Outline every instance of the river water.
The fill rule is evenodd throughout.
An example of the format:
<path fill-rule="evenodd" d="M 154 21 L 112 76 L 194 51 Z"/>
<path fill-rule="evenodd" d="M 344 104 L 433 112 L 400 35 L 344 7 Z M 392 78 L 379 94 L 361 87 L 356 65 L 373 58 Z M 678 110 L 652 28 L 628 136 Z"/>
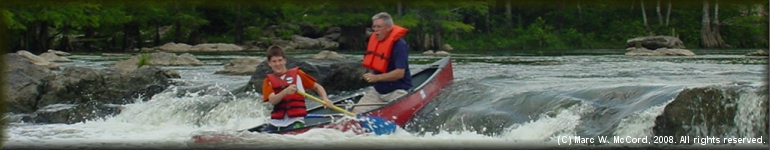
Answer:
<path fill-rule="evenodd" d="M 652 147 L 682 147 L 691 148 L 714 147 L 741 148 L 767 148 L 767 107 L 760 107 L 767 104 L 767 57 L 749 57 L 741 55 L 712 54 L 686 57 L 632 57 L 620 55 L 517 56 L 469 55 L 453 55 L 453 62 L 455 80 L 409 122 L 405 128 L 398 129 L 397 133 L 383 136 L 359 135 L 324 129 L 315 129 L 301 135 L 276 135 L 256 133 L 241 133 L 241 141 L 223 144 L 199 145 L 190 143 L 191 134 L 201 131 L 223 131 L 244 129 L 267 122 L 268 111 L 257 93 L 252 97 L 236 97 L 226 92 L 212 95 L 188 94 L 180 97 L 172 86 L 167 92 L 157 94 L 148 101 L 130 104 L 118 115 L 76 124 L 40 124 L 12 123 L 7 130 L 9 136 L 4 148 L 259 148 L 456 148 L 554 147 L 561 148 Z M 656 117 L 662 116 L 668 104 L 677 101 L 693 101 L 688 97 L 677 97 L 684 91 L 712 93 L 698 98 L 702 101 L 729 99 L 729 105 L 736 107 L 734 115 L 727 118 L 717 118 L 720 129 L 714 129 L 712 125 L 686 125 L 692 132 L 688 138 L 692 144 L 668 145 L 619 143 L 599 144 L 574 144 L 575 137 L 596 139 L 605 135 L 613 139 L 629 139 L 655 136 Z M 245 85 L 251 76 L 214 75 L 228 60 L 247 56 L 241 55 L 195 55 L 207 65 L 201 66 L 164 67 L 179 71 L 182 77 L 176 81 L 230 90 Z M 68 57 L 76 62 L 59 63 L 64 66 L 87 66 L 99 69 L 109 66 L 117 60 L 126 58 L 102 57 L 98 55 L 76 55 Z M 764 144 L 700 144 L 697 138 L 706 136 L 721 138 L 761 138 Z M 439 57 L 413 54 L 411 69 L 417 69 Z M 698 118 L 726 112 L 718 111 L 699 114 L 687 114 Z M 212 109 L 201 111 L 196 106 L 218 104 Z M 361 60 L 357 54 L 343 54 L 348 58 Z M 300 58 L 310 58 L 310 54 L 295 54 Z M 706 107 L 698 104 L 688 107 Z M 680 137 L 673 137 L 679 143 Z"/>

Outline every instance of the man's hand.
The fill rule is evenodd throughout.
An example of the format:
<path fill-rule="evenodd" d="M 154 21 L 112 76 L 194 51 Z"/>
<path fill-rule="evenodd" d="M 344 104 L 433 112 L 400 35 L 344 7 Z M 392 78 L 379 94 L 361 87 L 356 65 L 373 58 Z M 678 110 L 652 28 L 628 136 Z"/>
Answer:
<path fill-rule="evenodd" d="M 363 76 L 363 77 L 367 82 L 372 83 L 379 81 L 377 75 L 375 75 L 371 73 L 365 73 Z"/>

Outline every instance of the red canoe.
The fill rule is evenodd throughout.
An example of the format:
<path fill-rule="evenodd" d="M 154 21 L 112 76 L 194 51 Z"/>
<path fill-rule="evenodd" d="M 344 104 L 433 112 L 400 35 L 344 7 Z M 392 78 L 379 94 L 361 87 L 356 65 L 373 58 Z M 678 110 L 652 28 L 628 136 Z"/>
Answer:
<path fill-rule="evenodd" d="M 363 113 L 364 116 L 377 116 L 396 123 L 399 127 L 403 128 L 408 121 L 427 103 L 434 99 L 443 88 L 451 84 L 454 79 L 451 58 L 447 56 L 412 74 L 412 78 L 413 88 L 409 90 L 408 94 L 398 99 L 386 104 L 381 105 L 379 108 Z M 345 131 L 352 131 L 358 134 L 365 133 L 364 129 L 353 119 L 340 120 L 337 116 L 335 121 L 328 117 L 320 117 L 318 118 L 306 118 L 305 121 L 306 126 L 302 128 L 290 130 L 281 131 L 276 134 L 298 134 L 303 133 L 315 128 L 330 128 Z M 194 135 L 193 138 L 194 143 L 208 143 L 225 141 L 234 135 L 216 135 L 212 133 L 203 133 L 205 134 Z M 308 108 L 308 114 L 319 115 L 332 115 L 341 113 L 330 109 L 325 109 L 319 105 L 317 106 Z M 345 97 L 331 101 L 338 105 L 343 104 L 346 100 L 355 103 L 359 100 L 363 93 L 358 94 Z M 247 130 L 253 132 L 260 132 L 264 125 L 261 125 Z"/>

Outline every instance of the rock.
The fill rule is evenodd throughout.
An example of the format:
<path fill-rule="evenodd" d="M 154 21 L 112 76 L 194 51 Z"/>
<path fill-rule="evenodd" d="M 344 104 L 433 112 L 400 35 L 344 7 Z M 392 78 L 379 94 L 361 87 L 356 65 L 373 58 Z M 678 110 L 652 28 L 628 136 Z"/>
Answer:
<path fill-rule="evenodd" d="M 38 96 L 45 92 L 40 87 L 45 85 L 46 83 L 55 78 L 56 74 L 52 72 L 49 68 L 42 66 L 33 64 L 29 59 L 16 53 L 4 54 L 5 60 L 4 64 L 7 65 L 3 71 L 6 75 L 4 87 L 7 89 L 14 89 L 12 90 L 6 90 L 8 105 L 9 103 L 10 112 L 14 112 L 18 113 L 22 112 L 27 113 L 36 111 Z"/>
<path fill-rule="evenodd" d="M 639 49 L 634 49 L 624 54 L 627 56 L 695 56 L 695 55 L 692 51 L 684 49 L 661 49 L 657 50 Z"/>
<path fill-rule="evenodd" d="M 241 51 L 244 49 L 243 48 L 237 45 L 224 43 L 206 43 L 200 44 L 193 46 L 188 45 L 183 43 L 179 43 L 179 44 L 171 42 L 172 43 L 167 43 L 159 47 L 160 51 L 173 52 L 206 52 L 229 51 Z"/>
<path fill-rule="evenodd" d="M 643 47 L 647 49 L 654 50 L 661 48 L 663 48 L 684 49 L 685 47 L 682 41 L 679 39 L 675 37 L 667 36 L 648 36 L 644 37 L 639 37 L 627 40 L 626 47 L 635 47 L 640 48 L 636 45 Z"/>
<path fill-rule="evenodd" d="M 10 113 L 24 116 L 22 120 L 37 123 L 75 123 L 98 118 L 117 113 L 118 109 L 106 106 L 110 104 L 125 104 L 140 100 L 146 100 L 163 90 L 171 84 L 170 78 L 174 77 L 173 71 L 164 70 L 156 67 L 147 66 L 131 71 L 125 71 L 112 68 L 101 70 L 75 66 L 66 68 L 58 75 L 46 67 L 33 64 L 31 60 L 16 53 L 4 55 L 7 67 L 4 71 L 7 75 L 4 88 L 9 89 L 7 93 Z"/>
<path fill-rule="evenodd" d="M 26 58 L 31 62 L 36 65 L 38 65 L 46 67 L 53 70 L 60 70 L 60 66 L 57 64 L 49 61 L 45 59 L 35 55 L 29 52 L 24 50 L 21 50 L 16 53 L 19 54 L 21 56 Z"/>
<path fill-rule="evenodd" d="M 71 54 L 66 52 L 56 50 L 50 49 L 46 52 L 48 53 L 52 53 L 59 56 L 71 56 Z"/>
<path fill-rule="evenodd" d="M 428 50 L 422 53 L 424 55 L 435 55 L 434 51 L 432 50 Z"/>
<path fill-rule="evenodd" d="M 327 91 L 327 93 L 335 93 L 341 91 L 345 91 L 356 90 L 365 87 L 373 85 L 367 82 L 362 78 L 365 73 L 369 71 L 368 69 L 362 66 L 360 62 L 344 61 L 331 64 L 329 68 L 328 75 L 322 80 L 318 83 L 323 85 Z"/>
<path fill-rule="evenodd" d="M 39 56 L 40 57 L 47 60 L 47 61 L 54 62 L 71 62 L 73 61 L 65 57 L 63 57 L 53 53 L 47 52 L 48 53 L 44 53 Z"/>
<path fill-rule="evenodd" d="M 454 49 L 448 44 L 443 44 L 439 50 L 446 51 L 451 51 Z"/>
<path fill-rule="evenodd" d="M 448 56 L 451 54 L 445 51 L 438 51 L 434 53 L 436 54 L 434 55 L 439 56 Z"/>
<path fill-rule="evenodd" d="M 104 57 L 120 57 L 131 56 L 127 54 L 111 53 L 102 53 L 101 56 Z"/>
<path fill-rule="evenodd" d="M 243 50 L 243 48 L 237 45 L 232 44 L 220 43 L 205 43 L 203 44 L 199 44 L 192 47 L 191 47 L 190 51 L 210 52 L 219 51 L 239 51 Z"/>
<path fill-rule="evenodd" d="M 313 59 L 317 59 L 332 58 L 344 58 L 344 57 L 340 55 L 336 52 L 332 51 L 324 50 L 313 56 Z"/>
<path fill-rule="evenodd" d="M 731 86 L 729 87 L 706 87 L 690 88 L 682 90 L 673 101 L 667 104 L 662 114 L 656 117 L 653 129 L 654 135 L 659 136 L 672 136 L 677 137 L 682 136 L 699 137 L 737 137 L 749 135 L 754 135 L 754 138 L 768 134 L 767 127 L 768 122 L 767 118 L 768 110 L 766 97 L 753 98 L 749 101 L 760 101 L 760 103 L 748 102 L 743 101 L 745 98 L 738 92 L 745 87 L 737 86 Z M 752 117 L 742 120 L 738 120 L 744 111 L 751 111 Z M 766 90 L 757 90 L 755 94 L 767 94 Z M 740 109 L 749 107 L 760 107 L 754 109 L 755 111 Z M 743 129 L 753 129 L 751 130 L 734 130 L 738 128 Z M 757 105 L 755 106 L 740 106 L 742 105 Z"/>
<path fill-rule="evenodd" d="M 121 105 L 135 102 L 148 100 L 154 95 L 161 92 L 172 84 L 169 75 L 163 70 L 157 67 L 147 66 L 131 71 L 123 71 L 110 68 L 102 70 L 98 70 L 82 67 L 68 67 L 54 80 L 42 87 L 44 93 L 38 96 L 39 100 L 36 106 L 41 106 L 41 108 L 35 111 L 40 116 L 42 111 L 49 116 L 33 118 L 34 122 L 39 123 L 75 123 L 97 118 L 101 118 L 109 115 L 116 114 L 119 109 L 115 109 L 103 106 L 110 105 Z M 66 112 L 44 110 L 42 106 L 56 105 L 59 104 L 71 104 L 75 109 L 62 109 Z"/>
<path fill-rule="evenodd" d="M 757 51 L 745 54 L 747 55 L 745 56 L 768 56 L 768 52 L 764 50 L 757 50 Z"/>
<path fill-rule="evenodd" d="M 277 45 L 283 47 L 284 49 L 284 50 L 288 51 L 296 49 L 298 47 L 298 43 L 294 41 L 288 41 L 278 38 L 272 38 L 268 40 L 274 45 Z"/>
<path fill-rule="evenodd" d="M 171 43 L 167 43 L 159 47 L 159 50 L 169 52 L 188 52 L 193 47 L 189 45 L 182 43 L 176 44 L 178 43 L 169 42 Z"/>
<path fill-rule="evenodd" d="M 256 57 L 248 57 L 244 58 L 237 58 L 232 60 L 224 65 L 225 70 L 221 70 L 214 73 L 216 74 L 220 74 L 239 75 L 247 75 L 254 74 L 255 69 L 256 71 L 256 66 L 260 64 L 263 60 Z"/>
<path fill-rule="evenodd" d="M 46 106 L 35 112 L 34 117 L 30 117 L 26 118 L 22 121 L 33 123 L 69 123 L 67 124 L 82 122 L 88 120 L 83 118 L 96 119 L 106 116 L 116 115 L 120 111 L 120 107 L 113 106 L 109 105 L 101 105 L 93 103 L 85 103 L 83 104 L 55 104 Z"/>
<path fill-rule="evenodd" d="M 156 52 L 154 53 L 144 53 L 136 55 L 126 60 L 121 60 L 117 61 L 113 67 L 118 68 L 122 70 L 133 70 L 139 67 L 140 62 L 144 61 L 143 65 L 162 66 L 199 66 L 204 64 L 192 55 L 193 54 L 185 53 L 178 55 L 173 53 L 161 52 Z"/>
<path fill-rule="evenodd" d="M 296 43 L 297 43 L 296 49 L 317 50 L 332 50 L 337 48 L 339 44 L 338 43 L 328 39 L 324 38 L 319 38 L 315 39 L 304 37 L 297 35 L 292 35 L 292 40 Z"/>

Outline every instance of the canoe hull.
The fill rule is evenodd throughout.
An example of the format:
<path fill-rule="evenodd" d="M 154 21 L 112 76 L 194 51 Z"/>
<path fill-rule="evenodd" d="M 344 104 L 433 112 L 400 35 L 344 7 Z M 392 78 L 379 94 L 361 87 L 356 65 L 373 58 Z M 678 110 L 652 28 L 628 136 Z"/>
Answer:
<path fill-rule="evenodd" d="M 436 97 L 441 91 L 445 87 L 451 84 L 454 78 L 452 63 L 450 57 L 445 57 L 412 75 L 413 79 L 414 88 L 410 90 L 408 94 L 376 109 L 360 114 L 364 116 L 376 116 L 393 122 L 403 128 L 408 121 L 427 103 Z M 356 120 L 352 119 L 340 119 L 333 121 L 327 121 L 317 124 L 310 123 L 307 127 L 279 132 L 276 134 L 285 134 L 294 135 L 304 133 L 312 129 L 323 128 L 339 130 L 343 132 L 347 132 L 351 131 L 357 134 L 363 134 L 368 132 Z M 193 136 L 193 143 L 210 143 L 226 141 L 233 141 L 239 139 L 235 136 L 231 135 L 207 133 L 209 134 L 201 134 Z M 331 112 L 317 107 L 309 109 L 309 113 L 318 113 L 322 114 Z M 264 125 L 247 130 L 252 131 L 260 131 Z M 341 103 L 343 100 L 335 100 L 335 103 Z M 305 122 L 315 122 L 308 119 Z"/>

